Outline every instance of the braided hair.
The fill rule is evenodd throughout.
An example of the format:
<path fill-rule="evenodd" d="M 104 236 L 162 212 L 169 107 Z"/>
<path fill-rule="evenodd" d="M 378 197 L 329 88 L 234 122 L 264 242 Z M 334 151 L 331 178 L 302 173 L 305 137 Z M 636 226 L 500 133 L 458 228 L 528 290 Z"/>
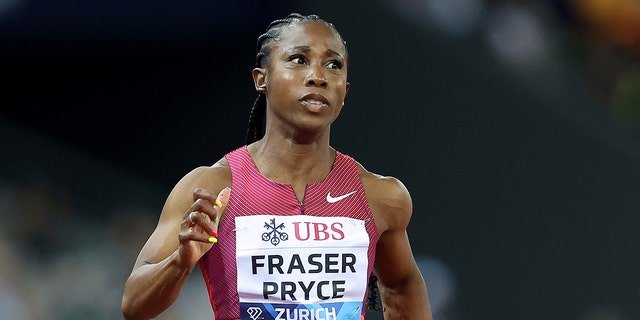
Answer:
<path fill-rule="evenodd" d="M 330 27 L 339 35 L 339 33 L 333 24 L 326 21 L 315 15 L 302 15 L 298 13 L 292 13 L 284 18 L 275 20 L 268 25 L 266 32 L 262 34 L 258 37 L 256 49 L 256 56 L 255 67 L 260 68 L 265 64 L 269 64 L 269 56 L 271 48 L 270 44 L 279 40 L 277 39 L 284 27 L 291 25 L 295 23 L 310 21 L 322 23 Z M 266 96 L 264 92 L 259 92 L 250 114 L 246 141 L 247 145 L 260 139 L 264 136 L 265 128 L 266 100 Z M 346 51 L 346 43 L 343 39 L 343 43 Z"/>
<path fill-rule="evenodd" d="M 278 40 L 278 37 L 284 27 L 296 23 L 310 21 L 323 23 L 332 28 L 340 37 L 340 34 L 332 23 L 327 22 L 316 15 L 302 15 L 298 13 L 292 13 L 282 19 L 275 20 L 268 25 L 266 32 L 259 36 L 257 42 L 255 68 L 261 68 L 264 63 L 269 64 L 269 56 L 271 48 L 270 44 Z M 264 92 L 259 92 L 257 97 L 254 103 L 250 115 L 246 143 L 247 145 L 260 139 L 265 135 L 266 95 Z M 369 310 L 379 311 L 383 311 L 379 290 L 377 284 L 377 277 L 371 273 L 368 283 L 368 297 L 366 305 Z M 346 43 L 343 39 L 342 41 L 346 52 Z"/>

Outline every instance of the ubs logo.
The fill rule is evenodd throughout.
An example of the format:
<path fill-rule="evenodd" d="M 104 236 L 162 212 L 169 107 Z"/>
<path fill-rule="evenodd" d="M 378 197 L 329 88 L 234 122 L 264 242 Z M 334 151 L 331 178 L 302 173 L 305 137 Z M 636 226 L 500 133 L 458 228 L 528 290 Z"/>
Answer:
<path fill-rule="evenodd" d="M 265 222 L 264 227 L 268 230 L 263 233 L 261 237 L 264 242 L 269 241 L 272 245 L 276 246 L 281 242 L 279 241 L 284 241 L 288 240 L 288 234 L 282 230 L 285 228 L 284 223 L 280 223 L 279 225 L 276 225 L 275 218 L 270 219 L 270 223 Z M 251 318 L 254 319 L 256 318 Z"/>

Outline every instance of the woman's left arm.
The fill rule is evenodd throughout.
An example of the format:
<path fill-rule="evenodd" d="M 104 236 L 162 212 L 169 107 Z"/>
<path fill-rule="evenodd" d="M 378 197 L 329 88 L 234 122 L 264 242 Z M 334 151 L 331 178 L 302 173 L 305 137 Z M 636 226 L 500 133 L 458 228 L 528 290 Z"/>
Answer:
<path fill-rule="evenodd" d="M 412 215 L 412 201 L 408 191 L 401 181 L 392 177 L 385 177 L 374 175 L 367 179 L 363 179 L 368 199 L 373 211 L 380 234 L 380 238 L 377 244 L 376 258 L 374 268 L 374 272 L 378 278 L 378 284 L 384 309 L 384 320 L 399 319 L 410 319 L 431 320 L 432 316 L 425 282 L 414 258 L 407 232 L 407 228 Z"/>

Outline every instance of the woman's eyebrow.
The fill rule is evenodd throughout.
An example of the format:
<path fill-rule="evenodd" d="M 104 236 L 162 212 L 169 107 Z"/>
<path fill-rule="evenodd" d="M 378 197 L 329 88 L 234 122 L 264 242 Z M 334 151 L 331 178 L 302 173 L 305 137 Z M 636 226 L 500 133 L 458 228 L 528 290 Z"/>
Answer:
<path fill-rule="evenodd" d="M 308 46 L 294 46 L 287 50 L 287 52 L 293 52 L 297 51 L 306 52 L 310 50 L 310 47 Z"/>
<path fill-rule="evenodd" d="M 295 46 L 291 48 L 286 52 L 307 52 L 311 50 L 310 46 Z M 343 58 L 343 55 L 335 50 L 329 49 L 327 51 L 330 55 L 335 56 L 339 56 L 337 57 Z"/>
<path fill-rule="evenodd" d="M 332 55 L 337 56 L 341 58 L 343 58 L 343 55 L 340 53 L 336 51 L 329 49 L 326 51 L 328 52 Z"/>

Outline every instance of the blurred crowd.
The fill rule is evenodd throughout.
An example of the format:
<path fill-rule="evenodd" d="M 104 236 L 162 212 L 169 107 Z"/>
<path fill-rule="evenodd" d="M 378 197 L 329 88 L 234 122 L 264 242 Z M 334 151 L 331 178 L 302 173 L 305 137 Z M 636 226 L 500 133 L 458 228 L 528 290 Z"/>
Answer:
<path fill-rule="evenodd" d="M 634 0 L 540 0 L 532 1 L 510 0 L 406 0 L 400 2 L 388 1 L 390 6 L 408 19 L 428 29 L 454 38 L 473 39 L 481 38 L 489 52 L 515 74 L 529 81 L 539 73 L 544 73 L 545 81 L 562 72 L 576 73 L 582 81 L 587 83 L 589 92 L 614 116 L 633 125 L 640 125 L 640 1 Z"/>
<path fill-rule="evenodd" d="M 39 177 L 35 180 L 15 181 L 0 178 L 0 210 L 3 222 L 0 226 L 0 313 L 1 320 L 29 319 L 119 319 L 119 298 L 122 293 L 122 286 L 135 258 L 136 251 L 153 226 L 146 208 L 117 208 L 118 212 L 85 212 L 92 204 L 80 204 L 82 200 L 68 194 L 63 186 L 53 184 L 44 177 Z"/>

